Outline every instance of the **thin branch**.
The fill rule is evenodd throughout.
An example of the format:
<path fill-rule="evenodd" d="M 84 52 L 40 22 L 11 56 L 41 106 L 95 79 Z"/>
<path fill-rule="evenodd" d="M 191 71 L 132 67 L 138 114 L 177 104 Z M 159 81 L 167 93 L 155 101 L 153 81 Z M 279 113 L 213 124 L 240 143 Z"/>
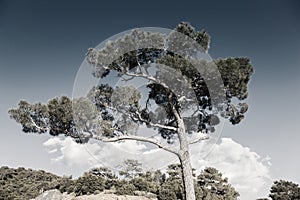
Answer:
<path fill-rule="evenodd" d="M 135 77 L 141 77 L 154 82 L 159 84 L 165 88 L 170 90 L 170 88 L 164 83 L 160 81 L 151 75 L 143 74 L 145 73 L 136 74 L 124 71 L 125 72 L 121 72 L 124 74 L 128 76 Z"/>
<path fill-rule="evenodd" d="M 46 127 L 41 127 L 36 124 L 31 116 L 30 117 L 30 118 L 32 125 L 40 131 L 46 131 L 50 129 Z"/>
<path fill-rule="evenodd" d="M 127 140 L 131 140 L 145 142 L 153 144 L 160 148 L 161 148 L 167 151 L 176 155 L 179 155 L 179 152 L 177 151 L 176 150 L 164 145 L 155 139 L 151 138 L 141 137 L 143 136 L 127 135 L 123 135 L 121 136 L 110 138 L 105 138 L 97 136 L 93 136 L 93 140 L 94 139 L 104 142 L 114 142 Z"/>
<path fill-rule="evenodd" d="M 153 127 L 159 128 L 172 130 L 175 131 L 177 130 L 177 128 L 170 126 L 168 126 L 160 124 L 149 122 L 145 120 L 141 117 L 141 114 L 137 111 L 134 113 L 137 114 L 138 118 L 137 120 L 141 121 L 142 122 L 146 123 Z"/>
<path fill-rule="evenodd" d="M 141 122 L 146 123 L 151 126 L 156 128 L 160 128 L 165 129 L 176 131 L 177 129 L 177 128 L 170 126 L 168 126 L 156 123 L 149 122 L 143 119 L 138 111 L 135 112 L 135 114 L 136 114 L 138 118 L 135 117 L 131 114 L 126 112 L 122 112 L 122 111 L 110 106 L 105 107 L 108 108 L 114 111 L 119 112 L 133 119 Z"/>
<path fill-rule="evenodd" d="M 172 111 L 177 121 L 178 122 L 182 120 L 182 118 L 174 106 L 175 105 L 170 106 L 172 107 Z"/>
<path fill-rule="evenodd" d="M 209 136 L 207 135 L 203 136 L 201 136 L 201 137 L 194 140 L 188 143 L 191 144 L 189 145 L 197 143 L 201 141 L 209 139 Z"/>
<path fill-rule="evenodd" d="M 126 82 L 131 80 L 135 78 L 133 77 L 131 77 L 127 79 L 123 77 L 122 76 L 122 81 L 125 81 Z"/>
<path fill-rule="evenodd" d="M 184 102 L 182 101 L 191 102 L 195 100 L 188 98 L 185 97 L 187 96 L 181 96 L 178 100 L 178 102 Z"/>
<path fill-rule="evenodd" d="M 194 117 L 196 113 L 200 110 L 199 107 L 198 103 L 197 105 L 197 109 L 193 112 L 194 113 L 190 116 Z"/>
<path fill-rule="evenodd" d="M 138 64 L 138 68 L 141 74 L 142 72 L 143 74 L 142 70 L 141 65 L 138 58 L 138 53 L 136 56 L 136 60 Z"/>

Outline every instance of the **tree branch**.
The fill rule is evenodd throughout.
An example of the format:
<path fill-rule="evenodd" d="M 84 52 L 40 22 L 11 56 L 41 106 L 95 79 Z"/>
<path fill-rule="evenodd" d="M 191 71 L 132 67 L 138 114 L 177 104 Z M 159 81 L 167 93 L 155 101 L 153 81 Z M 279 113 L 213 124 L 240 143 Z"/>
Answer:
<path fill-rule="evenodd" d="M 201 137 L 194 140 L 188 143 L 191 144 L 189 145 L 197 143 L 201 141 L 209 139 L 209 136 L 207 135 L 203 135 L 205 136 L 201 136 Z"/>
<path fill-rule="evenodd" d="M 122 112 L 122 111 L 110 106 L 105 107 L 108 108 L 114 111 L 119 112 L 133 119 L 147 124 L 153 127 L 158 128 L 166 129 L 176 131 L 177 129 L 177 128 L 170 126 L 160 124 L 156 123 L 149 122 L 143 119 L 138 111 L 135 112 L 135 114 L 136 114 L 138 118 L 136 118 L 131 114 L 126 112 Z"/>
<path fill-rule="evenodd" d="M 195 100 L 185 97 L 187 96 L 181 96 L 178 100 L 178 102 L 184 102 L 184 101 L 188 102 L 192 102 Z"/>
<path fill-rule="evenodd" d="M 142 73 L 137 74 L 128 72 L 126 71 L 122 71 L 122 73 L 128 76 L 135 77 L 141 77 L 154 82 L 158 84 L 159 84 L 165 88 L 170 90 L 170 88 L 164 83 L 160 81 L 151 75 L 149 75 Z"/>
<path fill-rule="evenodd" d="M 124 135 L 120 136 L 111 138 L 105 138 L 97 136 L 93 136 L 92 138 L 103 142 L 114 142 L 128 140 L 132 140 L 144 142 L 150 143 L 156 145 L 156 146 L 165 150 L 178 156 L 179 154 L 179 152 L 174 149 L 170 148 L 169 147 L 164 145 L 155 139 L 153 138 L 148 138 L 140 136 L 130 135 Z"/>
<path fill-rule="evenodd" d="M 31 116 L 29 117 L 31 122 L 34 127 L 38 129 L 38 131 L 46 131 L 50 129 L 46 127 L 41 127 L 36 124 Z"/>
<path fill-rule="evenodd" d="M 172 130 L 174 131 L 177 131 L 177 128 L 170 126 L 168 126 L 156 123 L 149 122 L 145 120 L 141 117 L 141 114 L 137 111 L 134 113 L 137 114 L 138 118 L 137 120 L 138 120 L 147 124 L 148 124 L 153 127 Z"/>

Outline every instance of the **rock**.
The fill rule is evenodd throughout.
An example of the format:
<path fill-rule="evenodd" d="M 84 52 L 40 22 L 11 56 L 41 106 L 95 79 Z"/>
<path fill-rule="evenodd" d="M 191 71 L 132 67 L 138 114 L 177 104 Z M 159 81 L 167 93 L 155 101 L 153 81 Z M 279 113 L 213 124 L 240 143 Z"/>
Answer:
<path fill-rule="evenodd" d="M 46 191 L 34 199 L 32 200 L 157 200 L 157 198 L 153 197 L 138 196 L 122 195 L 108 194 L 104 192 L 94 195 L 89 195 L 77 196 L 76 198 L 74 193 L 70 194 L 66 194 L 66 193 L 63 194 L 59 191 L 55 189 L 56 190 L 52 190 Z"/>
<path fill-rule="evenodd" d="M 63 198 L 63 197 L 62 193 L 58 190 L 54 189 L 56 190 L 52 190 L 46 191 L 34 199 L 35 200 L 62 200 Z"/>
<path fill-rule="evenodd" d="M 107 194 L 99 194 L 95 195 L 89 195 L 79 196 L 73 199 L 74 200 L 156 200 L 158 199 L 149 198 L 141 196 L 137 196 L 123 195 Z"/>

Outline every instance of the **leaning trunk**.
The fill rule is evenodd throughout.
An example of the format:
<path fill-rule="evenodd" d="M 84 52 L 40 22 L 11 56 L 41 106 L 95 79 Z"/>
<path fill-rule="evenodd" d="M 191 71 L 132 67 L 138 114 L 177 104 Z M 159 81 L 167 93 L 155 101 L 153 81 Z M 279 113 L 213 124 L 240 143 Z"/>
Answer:
<path fill-rule="evenodd" d="M 186 136 L 184 123 L 182 119 L 183 118 L 177 117 L 178 123 L 178 134 L 180 145 L 180 151 L 178 155 L 180 161 L 183 174 L 183 181 L 185 192 L 185 199 L 188 200 L 196 200 L 194 186 L 193 174 L 190 159 L 189 148 L 189 144 Z"/>

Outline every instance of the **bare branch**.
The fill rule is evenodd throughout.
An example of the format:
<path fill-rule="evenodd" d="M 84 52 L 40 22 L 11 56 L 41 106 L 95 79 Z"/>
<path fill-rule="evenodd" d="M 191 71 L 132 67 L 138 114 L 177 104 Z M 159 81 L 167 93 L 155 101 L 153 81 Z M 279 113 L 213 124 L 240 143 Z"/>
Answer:
<path fill-rule="evenodd" d="M 205 136 L 201 136 L 201 137 L 194 140 L 188 143 L 191 144 L 189 145 L 197 143 L 201 141 L 209 139 L 209 136 L 207 135 L 203 135 Z"/>
<path fill-rule="evenodd" d="M 197 103 L 197 108 L 193 113 L 191 116 L 194 117 L 196 113 L 200 110 L 199 105 Z"/>
<path fill-rule="evenodd" d="M 37 131 L 46 131 L 50 129 L 46 127 L 41 127 L 36 124 L 31 116 L 30 115 L 30 120 L 33 126 L 39 130 Z"/>
<path fill-rule="evenodd" d="M 128 72 L 126 71 L 121 72 L 128 76 L 135 77 L 141 77 L 146 79 L 150 81 L 152 81 L 156 83 L 161 85 L 162 86 L 167 89 L 170 89 L 166 84 L 160 81 L 151 75 L 142 73 L 137 74 Z"/>
<path fill-rule="evenodd" d="M 131 77 L 127 79 L 123 77 L 122 76 L 122 81 L 125 81 L 126 82 L 131 80 L 135 78 L 133 77 Z"/>
<path fill-rule="evenodd" d="M 179 152 L 177 151 L 176 150 L 164 145 L 157 140 L 153 138 L 149 138 L 140 136 L 130 135 L 124 135 L 120 136 L 111 138 L 106 138 L 97 136 L 93 136 L 92 138 L 103 142 L 114 142 L 128 140 L 132 140 L 144 142 L 150 143 L 156 145 L 156 146 L 165 150 L 176 155 L 179 155 Z"/>
<path fill-rule="evenodd" d="M 185 97 L 187 96 L 181 96 L 178 100 L 178 102 L 192 102 L 195 100 L 188 98 Z"/>
<path fill-rule="evenodd" d="M 176 131 L 177 129 L 177 128 L 170 126 L 168 126 L 156 123 L 149 122 L 145 120 L 141 117 L 141 114 L 137 111 L 134 113 L 136 114 L 138 118 L 134 117 L 132 114 L 125 112 L 122 111 L 110 106 L 108 106 L 106 107 L 114 111 L 119 112 L 133 119 L 141 122 L 146 123 L 152 127 L 159 128 L 160 128 Z"/>
<path fill-rule="evenodd" d="M 179 113 L 173 105 L 172 106 L 172 111 L 177 121 L 177 122 L 182 121 L 182 118 Z"/>
<path fill-rule="evenodd" d="M 141 114 L 137 111 L 134 113 L 137 114 L 138 118 L 137 120 L 141 121 L 142 122 L 146 123 L 153 127 L 167 129 L 175 131 L 177 131 L 177 128 L 170 126 L 168 126 L 156 123 L 149 122 L 145 120 L 141 117 Z M 132 117 L 135 119 L 137 118 Z"/>

